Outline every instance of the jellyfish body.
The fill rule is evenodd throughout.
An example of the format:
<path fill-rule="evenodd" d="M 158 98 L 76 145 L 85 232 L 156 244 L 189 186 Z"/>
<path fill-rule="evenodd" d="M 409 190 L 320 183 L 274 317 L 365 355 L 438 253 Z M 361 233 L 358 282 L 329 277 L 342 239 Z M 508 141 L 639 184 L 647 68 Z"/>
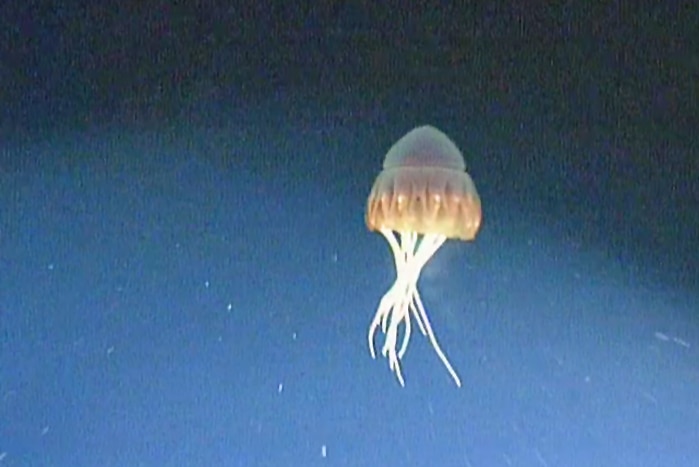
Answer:
<path fill-rule="evenodd" d="M 412 330 L 411 314 L 423 335 L 428 338 L 435 351 L 457 385 L 462 385 L 459 377 L 439 345 L 420 297 L 417 285 L 422 268 L 448 238 L 470 241 L 474 239 L 480 226 L 482 216 L 481 203 L 474 184 L 468 173 L 461 152 L 445 134 L 431 126 L 423 126 L 410 131 L 391 147 L 384 160 L 383 169 L 376 179 L 368 199 L 365 219 L 368 230 L 380 232 L 387 240 L 395 258 L 396 280 L 380 301 L 368 334 L 369 347 L 372 358 L 376 358 L 374 343 L 375 334 L 380 326 L 385 338 L 382 353 L 401 385 L 405 385 L 400 363 L 407 349 Z M 405 326 L 402 341 L 398 349 L 398 331 L 401 323 Z"/>

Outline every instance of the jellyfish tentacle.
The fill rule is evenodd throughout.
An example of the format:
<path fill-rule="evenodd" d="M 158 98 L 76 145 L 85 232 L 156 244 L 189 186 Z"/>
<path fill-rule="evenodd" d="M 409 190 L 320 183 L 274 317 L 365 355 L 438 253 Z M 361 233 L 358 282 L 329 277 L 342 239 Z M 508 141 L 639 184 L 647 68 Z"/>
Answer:
<path fill-rule="evenodd" d="M 449 361 L 438 342 L 430 323 L 419 295 L 416 295 L 417 298 L 418 312 L 424 325 L 426 331 L 426 335 L 438 356 L 452 377 L 458 387 L 461 387 L 461 380 Z"/>
<path fill-rule="evenodd" d="M 396 376 L 400 384 L 405 385 L 399 361 L 405 356 L 412 331 L 411 315 L 413 316 L 422 334 L 428 338 L 438 356 L 458 386 L 462 385 L 460 379 L 439 344 L 426 313 L 417 286 L 422 269 L 446 240 L 446 235 L 425 235 L 421 237 L 412 232 L 401 232 L 397 234 L 389 230 L 380 230 L 388 242 L 394 255 L 396 267 L 396 278 L 394 283 L 381 300 L 378 309 L 370 327 L 368 336 L 371 358 L 376 358 L 374 339 L 376 331 L 380 326 L 385 338 L 381 353 L 388 361 L 390 369 Z M 400 348 L 397 348 L 399 326 L 403 322 L 405 327 Z"/>
<path fill-rule="evenodd" d="M 373 321 L 369 329 L 368 338 L 370 351 L 372 358 L 376 358 L 374 343 L 374 337 L 379 325 L 386 338 L 382 350 L 382 355 L 388 359 L 390 369 L 395 374 L 401 385 L 405 385 L 400 366 L 400 360 L 406 351 L 411 333 L 410 308 L 412 301 L 410 294 L 416 279 L 414 270 L 410 266 L 413 260 L 413 250 L 418 236 L 408 237 L 406 243 L 401 242 L 391 230 L 382 231 L 390 246 L 394 256 L 396 267 L 396 279 L 394 283 L 381 300 Z M 398 335 L 398 330 L 401 322 L 405 322 L 405 332 L 400 351 L 396 350 Z"/>
<path fill-rule="evenodd" d="M 376 355 L 374 344 L 374 336 L 378 328 L 381 327 L 383 333 L 387 332 L 391 311 L 390 311 L 393 306 L 393 295 L 391 290 L 388 291 L 381 300 L 378 309 L 372 322 L 369 328 L 368 339 L 371 356 L 375 359 Z"/>
<path fill-rule="evenodd" d="M 421 329 L 428 338 L 438 356 L 452 377 L 458 387 L 462 385 L 459 377 L 439 344 L 428 317 L 415 283 L 413 298 L 416 306 L 412 309 L 417 322 L 422 324 Z M 428 234 L 423 237 L 419 251 L 416 251 L 416 258 L 419 257 L 417 261 L 421 268 L 432 257 L 445 241 L 447 237 L 440 235 L 432 235 Z"/>
<path fill-rule="evenodd" d="M 414 282 L 410 290 L 411 302 L 411 306 L 410 310 L 415 317 L 421 332 L 423 335 L 427 336 L 427 332 L 422 321 L 421 316 L 418 312 L 416 306 L 420 299 L 418 290 L 417 289 L 417 281 L 423 267 L 446 240 L 445 236 L 429 235 L 425 235 L 422 240 L 419 247 L 415 252 L 415 267 L 419 270 L 417 271 L 418 277 Z"/>
<path fill-rule="evenodd" d="M 395 304 L 394 291 L 395 283 L 382 298 L 376 313 L 369 328 L 368 339 L 370 353 L 373 359 L 377 358 L 374 343 L 374 337 L 377 329 L 380 325 L 383 333 L 386 334 L 388 330 L 389 320 L 392 314 L 391 310 Z M 382 228 L 381 232 L 388 242 L 393 254 L 396 270 L 401 271 L 403 261 L 400 244 L 394 233 L 390 230 Z"/>

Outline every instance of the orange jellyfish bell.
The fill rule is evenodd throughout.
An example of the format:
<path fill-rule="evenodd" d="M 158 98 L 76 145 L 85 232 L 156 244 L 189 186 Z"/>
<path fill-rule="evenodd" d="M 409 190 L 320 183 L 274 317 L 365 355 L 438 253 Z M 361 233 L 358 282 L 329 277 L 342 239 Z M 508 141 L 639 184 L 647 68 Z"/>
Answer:
<path fill-rule="evenodd" d="M 382 172 L 378 175 L 369 196 L 366 212 L 366 223 L 369 230 L 378 231 L 385 228 L 395 231 L 411 231 L 421 234 L 437 234 L 466 241 L 473 240 L 480 226 L 482 216 L 480 199 L 473 181 L 467 172 L 463 156 L 454 143 L 442 132 L 431 126 L 423 126 L 412 130 L 392 146 L 385 158 Z"/>
<path fill-rule="evenodd" d="M 394 254 L 397 276 L 395 282 L 382 299 L 369 329 L 369 345 L 371 354 L 375 359 L 374 336 L 379 326 L 386 337 L 382 352 L 401 385 L 404 385 L 400 362 L 406 351 L 412 329 L 411 314 L 423 335 L 427 336 L 435 350 L 457 385 L 461 386 L 461 381 L 437 341 L 417 289 L 417 284 L 421 270 L 448 237 L 468 241 L 474 239 L 479 229 L 482 217 L 481 204 L 475 185 L 467 172 L 462 154 L 453 142 L 442 132 L 431 126 L 423 126 L 410 131 L 391 147 L 384 160 L 383 169 L 376 179 L 368 199 L 365 218 L 368 230 L 380 232 L 387 240 Z M 401 347 L 397 349 L 399 326 L 403 322 L 405 329 Z"/>

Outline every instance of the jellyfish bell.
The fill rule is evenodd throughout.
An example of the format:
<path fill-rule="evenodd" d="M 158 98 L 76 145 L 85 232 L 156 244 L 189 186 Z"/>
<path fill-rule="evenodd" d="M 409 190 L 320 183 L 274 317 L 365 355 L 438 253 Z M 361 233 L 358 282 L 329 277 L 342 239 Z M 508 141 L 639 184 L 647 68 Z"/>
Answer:
<path fill-rule="evenodd" d="M 365 218 L 368 230 L 380 232 L 386 239 L 393 253 L 396 269 L 396 280 L 380 301 L 368 335 L 370 354 L 375 358 L 374 338 L 379 326 L 385 336 L 382 354 L 388 361 L 400 384 L 404 386 L 400 362 L 406 351 L 412 330 L 411 315 L 423 335 L 427 336 L 440 359 L 458 386 L 461 381 L 438 343 L 418 292 L 417 284 L 422 268 L 448 238 L 470 241 L 474 239 L 479 229 L 482 217 L 481 204 L 475 185 L 467 172 L 463 156 L 454 143 L 442 132 L 431 126 L 421 126 L 409 132 L 393 145 L 386 155 L 382 170 L 377 177 L 368 199 Z M 398 350 L 398 328 L 404 324 L 404 334 Z"/>
<path fill-rule="evenodd" d="M 366 223 L 369 230 L 376 231 L 387 228 L 394 231 L 414 231 L 421 234 L 436 234 L 467 241 L 474 239 L 481 223 L 481 203 L 473 181 L 467 172 L 463 156 L 454 143 L 442 132 L 432 126 L 422 126 L 411 131 L 392 146 L 385 158 L 382 171 L 377 177 L 368 199 L 366 214 Z"/>

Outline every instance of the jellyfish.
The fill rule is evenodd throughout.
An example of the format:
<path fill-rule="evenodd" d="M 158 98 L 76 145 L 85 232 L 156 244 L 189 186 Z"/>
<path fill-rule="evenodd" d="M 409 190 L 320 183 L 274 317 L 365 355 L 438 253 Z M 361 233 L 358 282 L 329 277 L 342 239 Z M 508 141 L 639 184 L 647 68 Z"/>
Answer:
<path fill-rule="evenodd" d="M 428 338 L 434 350 L 459 388 L 462 382 L 438 342 L 426 312 L 417 287 L 421 270 L 448 238 L 469 241 L 474 239 L 480 227 L 482 215 L 480 199 L 473 181 L 467 172 L 463 156 L 454 143 L 441 131 L 431 126 L 421 126 L 410 131 L 392 146 L 385 157 L 382 170 L 377 177 L 367 201 L 365 220 L 369 230 L 381 233 L 387 240 L 394 257 L 396 273 L 395 281 L 382 298 L 368 331 L 368 340 L 371 356 L 376 360 L 375 336 L 379 327 L 385 337 L 382 353 L 401 386 L 405 386 L 401 368 L 401 361 L 406 352 L 412 330 L 411 316 L 424 336 Z M 398 349 L 399 328 L 402 323 L 404 328 L 401 345 Z"/>

